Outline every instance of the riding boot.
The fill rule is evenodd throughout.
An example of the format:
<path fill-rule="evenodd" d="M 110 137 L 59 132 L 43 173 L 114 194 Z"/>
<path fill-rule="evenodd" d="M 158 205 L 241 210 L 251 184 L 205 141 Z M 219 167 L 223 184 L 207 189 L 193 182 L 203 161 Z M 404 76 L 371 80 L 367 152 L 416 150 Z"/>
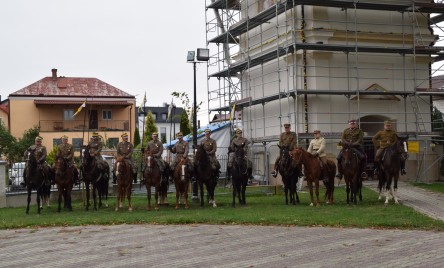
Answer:
<path fill-rule="evenodd" d="M 401 175 L 405 175 L 406 174 L 405 165 L 405 161 L 401 160 L 400 165 L 401 163 Z"/>
<path fill-rule="evenodd" d="M 74 184 L 77 185 L 80 183 L 79 177 L 79 173 L 76 167 L 75 169 L 74 167 L 73 172 Z"/>
<path fill-rule="evenodd" d="M 361 177 L 364 181 L 365 180 L 369 177 L 368 176 L 365 170 L 366 168 L 366 163 L 364 162 L 362 162 L 362 168 L 363 172 L 362 172 Z"/>

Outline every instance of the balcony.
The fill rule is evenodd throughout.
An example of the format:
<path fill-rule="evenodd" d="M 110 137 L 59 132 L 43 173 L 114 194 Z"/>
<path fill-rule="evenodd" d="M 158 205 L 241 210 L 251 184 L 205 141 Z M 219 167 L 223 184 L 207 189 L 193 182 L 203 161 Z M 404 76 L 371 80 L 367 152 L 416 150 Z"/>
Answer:
<path fill-rule="evenodd" d="M 97 130 L 98 131 L 129 131 L 129 120 L 111 120 L 93 121 L 93 120 L 86 122 L 82 120 L 40 120 L 39 124 L 41 132 L 72 132 Z"/>

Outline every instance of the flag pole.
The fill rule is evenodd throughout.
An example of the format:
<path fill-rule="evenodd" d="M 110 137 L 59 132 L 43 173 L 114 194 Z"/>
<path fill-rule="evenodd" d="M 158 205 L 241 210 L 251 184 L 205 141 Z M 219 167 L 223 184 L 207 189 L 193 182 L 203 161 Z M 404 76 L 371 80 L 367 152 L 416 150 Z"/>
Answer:
<path fill-rule="evenodd" d="M 140 189 L 141 187 L 143 176 L 143 168 L 144 156 L 143 158 L 144 153 L 142 152 L 144 149 L 143 145 L 144 141 L 145 124 L 145 120 L 146 116 L 145 110 L 146 96 L 146 91 L 144 95 L 142 110 L 143 110 L 143 128 L 142 132 L 141 149 L 141 153 L 142 151 L 141 158 L 140 167 L 141 173 L 139 181 L 140 181 Z"/>

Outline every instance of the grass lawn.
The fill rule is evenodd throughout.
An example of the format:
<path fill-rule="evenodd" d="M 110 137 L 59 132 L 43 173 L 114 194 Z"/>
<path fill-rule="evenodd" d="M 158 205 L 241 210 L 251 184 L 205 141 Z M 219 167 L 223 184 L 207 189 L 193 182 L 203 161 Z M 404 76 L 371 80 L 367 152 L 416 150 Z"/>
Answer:
<path fill-rule="evenodd" d="M 25 214 L 25 207 L 0 209 L 0 229 L 18 228 L 44 226 L 74 226 L 98 224 L 102 225 L 147 223 L 148 224 L 193 224 L 197 223 L 216 224 L 271 225 L 300 226 L 322 226 L 339 227 L 415 229 L 444 231 L 444 223 L 430 218 L 419 213 L 408 207 L 391 203 L 387 206 L 383 205 L 383 200 L 378 201 L 376 192 L 364 187 L 363 192 L 364 201 L 355 206 L 347 205 L 345 201 L 345 189 L 341 187 L 335 189 L 335 205 L 327 205 L 323 202 L 321 207 L 309 207 L 309 195 L 306 191 L 300 193 L 301 204 L 285 206 L 285 198 L 279 187 L 276 195 L 273 188 L 253 187 L 247 189 L 246 198 L 247 204 L 244 208 L 236 204 L 236 208 L 231 207 L 231 190 L 220 188 L 216 188 L 216 196 L 217 208 L 212 208 L 205 201 L 205 207 L 201 209 L 199 204 L 190 202 L 191 206 L 187 211 L 182 206 L 179 210 L 174 209 L 175 195 L 171 193 L 168 197 L 169 205 L 161 206 L 159 211 L 146 211 L 147 198 L 145 194 L 133 195 L 133 211 L 129 212 L 126 208 L 118 212 L 114 212 L 115 197 L 109 198 L 109 208 L 102 208 L 95 212 L 91 210 L 87 212 L 83 210 L 83 202 L 79 201 L 74 202 L 72 212 L 64 211 L 57 213 L 57 204 L 53 203 L 51 208 L 44 208 L 41 215 L 37 215 L 37 207 L 32 205 L 29 216 Z M 321 189 L 322 196 L 326 190 Z"/>
<path fill-rule="evenodd" d="M 411 183 L 415 186 L 428 190 L 435 192 L 442 193 L 444 193 L 444 183 L 442 182 L 435 182 L 433 183 Z"/>

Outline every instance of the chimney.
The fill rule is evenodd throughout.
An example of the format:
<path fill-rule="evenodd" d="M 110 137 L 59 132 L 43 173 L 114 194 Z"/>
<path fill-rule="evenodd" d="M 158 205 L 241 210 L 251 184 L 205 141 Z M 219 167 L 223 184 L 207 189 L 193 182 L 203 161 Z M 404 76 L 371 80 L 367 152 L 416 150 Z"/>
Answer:
<path fill-rule="evenodd" d="M 52 71 L 52 80 L 55 80 L 53 81 L 57 80 L 57 69 L 54 68 L 50 71 Z"/>

